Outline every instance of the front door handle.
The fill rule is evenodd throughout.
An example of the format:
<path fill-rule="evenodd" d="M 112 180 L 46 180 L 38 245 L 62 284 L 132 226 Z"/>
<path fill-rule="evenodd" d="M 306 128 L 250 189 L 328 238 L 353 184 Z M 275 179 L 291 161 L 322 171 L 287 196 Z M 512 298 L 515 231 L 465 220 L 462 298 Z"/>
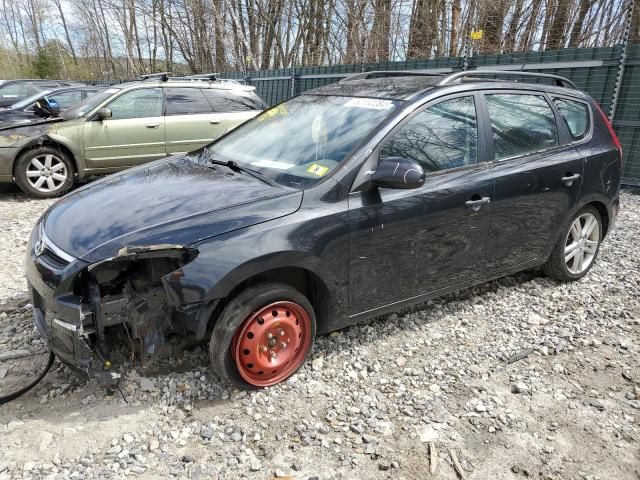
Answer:
<path fill-rule="evenodd" d="M 572 186 L 573 182 L 579 179 L 581 175 L 579 174 L 568 174 L 560 179 L 568 186 Z"/>
<path fill-rule="evenodd" d="M 221 123 L 221 119 L 220 119 L 215 118 L 210 120 L 210 124 L 216 124 L 216 125 Z"/>
<path fill-rule="evenodd" d="M 476 212 L 480 210 L 483 205 L 491 203 L 490 202 L 490 197 L 482 197 L 482 198 L 475 200 L 469 200 L 465 202 L 465 205 L 469 206 L 472 210 Z"/>
<path fill-rule="evenodd" d="M 145 128 L 150 128 L 155 129 L 159 127 L 160 123 L 149 123 L 145 125 L 147 127 Z"/>

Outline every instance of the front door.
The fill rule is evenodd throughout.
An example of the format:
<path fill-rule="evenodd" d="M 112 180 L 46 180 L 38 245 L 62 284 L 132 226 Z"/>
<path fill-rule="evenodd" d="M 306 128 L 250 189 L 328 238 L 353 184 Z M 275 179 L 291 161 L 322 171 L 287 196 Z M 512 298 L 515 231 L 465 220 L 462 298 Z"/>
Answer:
<path fill-rule="evenodd" d="M 570 143 L 546 97 L 539 93 L 486 93 L 485 100 L 492 130 L 493 159 L 490 169 L 495 182 L 495 198 L 493 202 L 491 226 L 487 248 L 487 269 L 492 272 L 512 271 L 531 263 L 545 261 L 555 240 L 555 236 L 565 222 L 579 195 L 582 182 L 583 161 L 578 151 Z"/>
<path fill-rule="evenodd" d="M 354 315 L 471 280 L 482 275 L 486 237 L 489 229 L 493 183 L 489 177 L 478 140 L 483 134 L 476 119 L 476 98 L 472 95 L 464 95 L 439 101 L 415 113 L 384 140 L 378 150 L 380 158 L 399 157 L 412 159 L 420 163 L 427 174 L 426 182 L 421 188 L 410 190 L 376 189 L 361 193 L 352 193 L 349 200 L 349 209 L 351 230 L 350 247 L 350 314 Z"/>
<path fill-rule="evenodd" d="M 118 97 L 105 107 L 112 111 L 112 117 L 102 120 L 95 118 L 89 119 L 85 124 L 83 130 L 85 157 L 88 169 L 126 167 L 140 164 L 166 156 L 165 145 L 165 122 L 162 114 L 163 98 L 162 88 L 144 88 L 128 91 Z"/>

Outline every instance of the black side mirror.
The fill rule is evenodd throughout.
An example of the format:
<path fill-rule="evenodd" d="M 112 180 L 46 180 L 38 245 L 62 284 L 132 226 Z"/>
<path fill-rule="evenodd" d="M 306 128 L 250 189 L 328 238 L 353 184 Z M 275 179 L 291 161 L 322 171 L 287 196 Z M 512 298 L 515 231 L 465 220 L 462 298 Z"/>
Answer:
<path fill-rule="evenodd" d="M 97 112 L 97 118 L 101 121 L 112 117 L 112 113 L 111 109 L 107 108 L 100 108 Z"/>
<path fill-rule="evenodd" d="M 55 99 L 44 96 L 35 102 L 34 107 L 34 113 L 40 117 L 47 118 L 53 116 L 58 116 L 60 113 L 60 107 L 58 103 Z"/>
<path fill-rule="evenodd" d="M 371 176 L 371 180 L 373 184 L 379 187 L 399 189 L 412 189 L 420 187 L 425 183 L 425 174 L 423 168 L 415 161 L 399 157 L 387 157 L 381 159 L 376 170 Z"/>

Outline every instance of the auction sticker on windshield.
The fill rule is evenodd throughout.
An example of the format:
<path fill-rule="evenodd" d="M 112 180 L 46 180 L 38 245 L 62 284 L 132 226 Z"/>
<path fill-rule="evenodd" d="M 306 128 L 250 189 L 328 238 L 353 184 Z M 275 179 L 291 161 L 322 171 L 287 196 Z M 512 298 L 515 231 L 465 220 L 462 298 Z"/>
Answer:
<path fill-rule="evenodd" d="M 286 170 L 291 168 L 295 166 L 295 165 L 291 163 L 276 161 L 267 159 L 263 159 L 258 161 L 250 163 L 253 166 L 268 168 L 274 168 L 280 170 Z"/>
<path fill-rule="evenodd" d="M 344 104 L 347 107 L 351 107 L 372 109 L 379 110 L 389 109 L 393 107 L 393 102 L 389 100 L 385 100 L 364 98 L 353 98 Z"/>

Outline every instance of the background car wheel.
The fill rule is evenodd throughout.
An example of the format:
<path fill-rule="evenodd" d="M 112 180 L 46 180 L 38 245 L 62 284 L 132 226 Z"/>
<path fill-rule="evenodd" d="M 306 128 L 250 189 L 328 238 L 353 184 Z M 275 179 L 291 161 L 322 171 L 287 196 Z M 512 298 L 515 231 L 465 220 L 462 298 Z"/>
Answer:
<path fill-rule="evenodd" d="M 561 281 L 573 281 L 583 277 L 591 269 L 597 256 L 602 238 L 602 222 L 600 214 L 596 208 L 588 206 L 578 212 L 569 223 L 567 228 L 558 242 L 543 269 L 547 275 Z"/>
<path fill-rule="evenodd" d="M 255 388 L 271 386 L 284 381 L 296 372 L 304 363 L 311 349 L 316 334 L 316 322 L 314 310 L 307 298 L 299 292 L 285 284 L 273 283 L 264 283 L 244 290 L 231 300 L 217 320 L 212 333 L 209 352 L 212 366 L 215 372 L 225 381 L 241 388 Z"/>
<path fill-rule="evenodd" d="M 26 193 L 37 198 L 50 198 L 60 196 L 70 189 L 74 182 L 74 176 L 75 172 L 73 163 L 69 157 L 59 149 L 47 146 L 42 146 L 23 153 L 17 160 L 14 172 L 17 185 Z"/>

